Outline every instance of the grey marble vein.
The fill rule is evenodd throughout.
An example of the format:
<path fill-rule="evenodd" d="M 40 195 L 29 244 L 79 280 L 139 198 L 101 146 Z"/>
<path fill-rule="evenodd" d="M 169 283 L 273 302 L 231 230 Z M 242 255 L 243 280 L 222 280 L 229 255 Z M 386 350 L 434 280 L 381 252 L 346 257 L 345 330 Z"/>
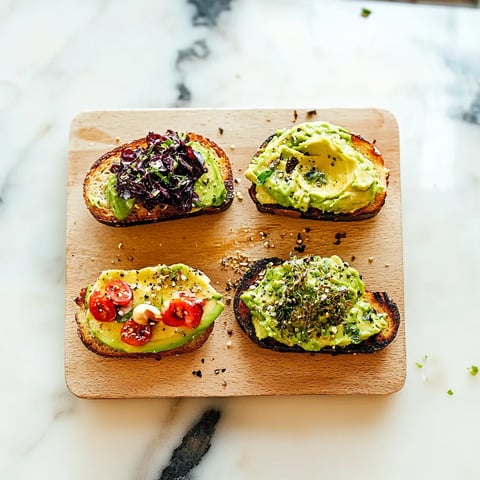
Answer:
<path fill-rule="evenodd" d="M 212 439 L 216 425 L 220 417 L 220 411 L 211 409 L 205 412 L 197 423 L 185 434 L 180 445 L 174 450 L 168 466 L 163 470 L 159 480 L 187 480 L 192 478 L 191 473 L 192 469 L 196 467 L 210 448 Z"/>
<path fill-rule="evenodd" d="M 176 86 L 177 92 L 177 97 L 175 106 L 187 106 L 191 101 L 191 92 L 185 82 L 184 78 L 183 69 L 187 67 L 189 62 L 207 59 L 211 53 L 205 39 L 200 39 L 195 41 L 189 46 L 183 49 L 180 49 L 177 54 L 176 65 L 176 71 L 180 73 L 180 79 Z"/>
<path fill-rule="evenodd" d="M 188 0 L 188 3 L 192 4 L 196 8 L 196 12 L 193 17 L 193 25 L 198 26 L 216 26 L 219 15 L 223 12 L 229 10 L 232 0 Z"/>
<path fill-rule="evenodd" d="M 480 125 L 480 88 L 472 101 L 468 109 L 464 112 L 462 117 L 466 122 Z"/>

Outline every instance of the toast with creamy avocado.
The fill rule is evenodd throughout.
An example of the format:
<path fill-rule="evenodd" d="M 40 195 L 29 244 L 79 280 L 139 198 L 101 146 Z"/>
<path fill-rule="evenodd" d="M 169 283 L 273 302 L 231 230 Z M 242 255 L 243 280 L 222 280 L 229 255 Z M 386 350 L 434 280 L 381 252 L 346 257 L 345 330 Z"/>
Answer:
<path fill-rule="evenodd" d="M 400 323 L 400 314 L 397 306 L 385 292 L 371 292 L 366 290 L 358 272 L 336 256 L 329 257 L 311 256 L 302 258 L 293 257 L 286 261 L 278 258 L 268 258 L 255 262 L 241 280 L 234 297 L 234 310 L 237 321 L 251 340 L 261 347 L 282 352 L 345 354 L 362 353 L 372 353 L 384 348 L 395 339 Z"/>
<path fill-rule="evenodd" d="M 382 155 L 373 144 L 356 134 L 326 122 L 305 122 L 276 132 L 264 141 L 251 160 L 245 175 L 252 183 L 249 193 L 258 210 L 265 213 L 279 214 L 312 219 L 338 221 L 362 220 L 376 215 L 384 204 L 386 196 L 389 174 Z"/>
<path fill-rule="evenodd" d="M 146 223 L 150 223 L 196 215 L 217 213 L 229 208 L 233 199 L 233 183 L 232 168 L 228 157 L 221 147 L 211 140 L 196 133 L 182 133 L 169 130 L 164 134 L 150 133 L 145 137 L 120 146 L 104 154 L 92 166 L 86 175 L 83 186 L 83 195 L 86 206 L 95 219 L 107 225 L 120 227 Z"/>
<path fill-rule="evenodd" d="M 207 340 L 213 329 L 215 320 L 223 312 L 224 306 L 221 300 L 222 296 L 211 286 L 209 278 L 202 272 L 183 264 L 159 265 L 138 270 L 107 270 L 102 272 L 94 283 L 82 289 L 75 301 L 79 308 L 75 317 L 78 333 L 85 346 L 93 352 L 106 357 L 152 357 L 156 358 L 189 352 L 197 349 Z"/>

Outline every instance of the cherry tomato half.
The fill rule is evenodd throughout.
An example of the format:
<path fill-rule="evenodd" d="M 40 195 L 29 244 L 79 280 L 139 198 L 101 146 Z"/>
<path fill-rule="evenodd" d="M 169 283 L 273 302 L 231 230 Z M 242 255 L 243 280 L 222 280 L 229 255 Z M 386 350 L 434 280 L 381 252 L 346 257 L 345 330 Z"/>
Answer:
<path fill-rule="evenodd" d="M 123 342 L 133 346 L 141 346 L 147 343 L 150 339 L 152 335 L 152 328 L 148 325 L 141 325 L 137 323 L 132 319 L 128 319 L 124 324 L 121 329 L 120 337 Z"/>
<path fill-rule="evenodd" d="M 115 306 L 103 293 L 98 290 L 94 290 L 91 295 L 89 301 L 89 309 L 92 315 L 96 320 L 104 322 L 110 322 L 116 319 L 116 311 Z"/>
<path fill-rule="evenodd" d="M 171 300 L 167 309 L 162 315 L 162 321 L 169 326 L 186 326 L 190 328 L 196 328 L 199 324 L 203 314 L 203 301 L 198 300 L 186 297 L 176 298 Z"/>
<path fill-rule="evenodd" d="M 122 306 L 128 305 L 132 301 L 133 297 L 133 292 L 129 284 L 122 280 L 111 280 L 106 286 L 106 293 L 108 297 L 115 305 Z"/>

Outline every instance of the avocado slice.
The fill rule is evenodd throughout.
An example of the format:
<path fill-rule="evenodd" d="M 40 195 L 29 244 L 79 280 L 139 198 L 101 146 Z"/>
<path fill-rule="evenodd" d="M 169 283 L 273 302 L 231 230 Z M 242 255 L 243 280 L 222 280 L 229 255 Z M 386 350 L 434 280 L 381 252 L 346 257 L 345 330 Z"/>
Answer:
<path fill-rule="evenodd" d="M 116 350 L 131 353 L 155 353 L 162 352 L 183 346 L 191 341 L 198 335 L 208 329 L 224 309 L 224 305 L 221 301 L 222 296 L 210 284 L 210 279 L 202 272 L 180 263 L 172 265 L 159 265 L 138 270 L 107 270 L 101 273 L 95 284 L 89 285 L 85 299 L 87 309 L 86 320 L 93 336 L 102 343 Z M 117 316 L 117 321 L 109 322 L 101 322 L 96 320 L 88 309 L 88 303 L 92 290 L 104 291 L 108 282 L 117 279 L 121 279 L 130 285 L 133 291 L 133 307 L 140 304 L 149 304 L 156 307 L 161 311 L 170 299 L 177 297 L 181 291 L 204 301 L 202 318 L 196 328 L 189 328 L 185 326 L 177 327 L 168 326 L 161 321 L 152 328 L 152 336 L 149 342 L 141 346 L 134 346 L 124 343 L 120 338 L 121 329 L 123 325 L 123 318 Z"/>

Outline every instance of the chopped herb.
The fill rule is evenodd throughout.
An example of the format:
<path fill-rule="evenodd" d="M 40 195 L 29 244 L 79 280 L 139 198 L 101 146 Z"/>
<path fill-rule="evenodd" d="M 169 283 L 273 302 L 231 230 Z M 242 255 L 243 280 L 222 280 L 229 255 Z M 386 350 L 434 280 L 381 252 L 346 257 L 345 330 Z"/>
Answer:
<path fill-rule="evenodd" d="M 469 369 L 469 371 L 470 375 L 475 376 L 477 375 L 479 371 L 479 367 L 475 365 L 472 365 Z"/>
<path fill-rule="evenodd" d="M 260 185 L 264 184 L 267 179 L 273 174 L 273 170 L 266 170 L 262 172 L 257 176 L 257 179 L 259 185 Z"/>
<path fill-rule="evenodd" d="M 360 341 L 360 331 L 358 327 L 356 325 L 352 324 L 346 324 L 344 328 L 344 331 L 346 335 L 350 336 L 352 343 L 356 344 L 361 342 Z"/>
<path fill-rule="evenodd" d="M 325 185 L 327 184 L 327 180 L 324 172 L 317 171 L 315 168 L 312 168 L 304 175 L 306 179 L 313 182 L 314 181 L 318 183 L 319 182 Z"/>
<path fill-rule="evenodd" d="M 361 16 L 365 18 L 369 17 L 371 14 L 372 13 L 370 9 L 366 8 L 362 8 L 361 12 Z"/>
<path fill-rule="evenodd" d="M 415 363 L 415 365 L 419 368 L 423 368 L 423 367 L 425 364 L 428 357 L 427 355 L 424 355 L 421 360 L 421 361 Z"/>
<path fill-rule="evenodd" d="M 454 394 L 453 390 L 451 389 L 450 388 L 447 392 L 448 395 L 451 396 Z"/>

